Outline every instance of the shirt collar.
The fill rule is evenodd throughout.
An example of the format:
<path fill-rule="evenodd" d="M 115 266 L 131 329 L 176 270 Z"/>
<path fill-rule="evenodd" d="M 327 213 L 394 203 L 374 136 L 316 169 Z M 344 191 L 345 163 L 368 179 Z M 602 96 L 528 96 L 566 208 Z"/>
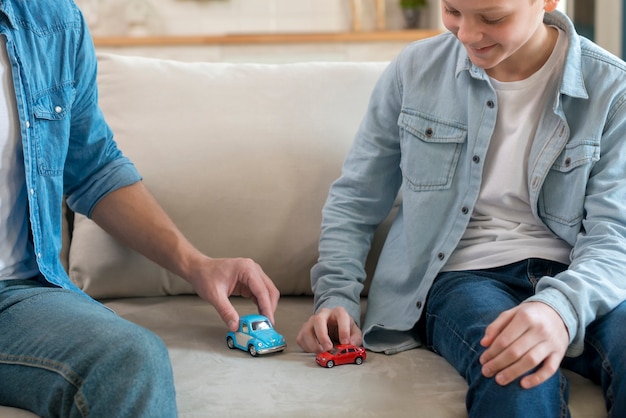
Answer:
<path fill-rule="evenodd" d="M 0 0 L 0 14 L 4 15 L 11 26 L 11 27 L 15 28 L 14 15 L 12 5 L 10 1 L 4 0 Z"/>
<path fill-rule="evenodd" d="M 561 93 L 572 97 L 585 98 L 589 98 L 584 82 L 584 78 L 582 68 L 582 53 L 580 37 L 577 33 L 571 20 L 558 10 L 546 15 L 543 21 L 547 24 L 556 26 L 563 30 L 568 38 L 569 43 L 566 56 L 562 82 L 560 89 Z"/>

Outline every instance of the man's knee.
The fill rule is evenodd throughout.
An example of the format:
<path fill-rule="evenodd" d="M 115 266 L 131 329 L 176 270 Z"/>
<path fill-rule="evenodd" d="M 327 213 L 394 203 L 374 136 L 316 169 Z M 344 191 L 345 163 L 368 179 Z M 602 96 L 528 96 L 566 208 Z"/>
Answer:
<path fill-rule="evenodd" d="M 137 327 L 119 335 L 109 341 L 102 360 L 102 367 L 106 367 L 108 372 L 118 372 L 128 377 L 147 383 L 154 379 L 159 380 L 171 376 L 171 368 L 169 354 L 167 348 L 161 339 L 151 331 L 137 326 Z"/>

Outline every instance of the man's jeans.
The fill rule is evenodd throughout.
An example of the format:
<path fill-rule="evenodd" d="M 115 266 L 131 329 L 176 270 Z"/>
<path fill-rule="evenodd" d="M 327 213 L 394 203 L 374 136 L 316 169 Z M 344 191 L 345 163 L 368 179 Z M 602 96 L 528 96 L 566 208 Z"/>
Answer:
<path fill-rule="evenodd" d="M 559 371 L 547 381 L 532 389 L 521 389 L 519 379 L 504 387 L 497 384 L 493 378 L 487 378 L 482 375 L 479 357 L 485 349 L 480 345 L 485 329 L 501 312 L 514 307 L 533 294 L 536 283 L 542 276 L 553 276 L 567 267 L 561 264 L 544 260 L 530 259 L 499 268 L 475 271 L 441 273 L 431 288 L 426 308 L 425 335 L 427 347 L 446 358 L 465 379 L 469 386 L 466 403 L 470 417 L 484 418 L 493 417 L 533 417 L 570 417 L 567 404 L 569 387 L 566 377 Z M 584 352 L 580 357 L 564 359 L 562 366 L 578 373 L 601 385 L 603 389 L 610 418 L 626 417 L 626 325 L 626 303 L 623 303 L 607 315 L 595 321 L 587 327 Z M 626 280 L 626 275 L 620 280 Z"/>
<path fill-rule="evenodd" d="M 162 341 L 151 332 L 125 320 L 103 306 L 77 293 L 52 287 L 34 280 L 0 281 L 0 404 L 30 410 L 42 417 L 176 417 L 176 407 L 172 372 L 168 353 Z"/>

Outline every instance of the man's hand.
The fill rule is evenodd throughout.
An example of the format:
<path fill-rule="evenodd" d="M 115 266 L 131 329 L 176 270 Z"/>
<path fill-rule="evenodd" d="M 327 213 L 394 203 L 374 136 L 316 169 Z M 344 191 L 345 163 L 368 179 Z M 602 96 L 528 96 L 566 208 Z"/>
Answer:
<path fill-rule="evenodd" d="M 318 353 L 329 350 L 334 346 L 333 341 L 337 341 L 342 344 L 352 344 L 358 346 L 362 345 L 362 334 L 353 318 L 349 315 L 345 309 L 341 307 L 331 309 L 324 308 L 310 318 L 302 327 L 297 337 L 297 342 L 304 351 Z"/>
<path fill-rule="evenodd" d="M 229 300 L 229 296 L 238 295 L 249 298 L 255 302 L 261 314 L 267 317 L 274 324 L 274 316 L 280 295 L 278 290 L 259 265 L 250 259 L 238 258 L 213 259 L 208 257 L 197 266 L 197 272 L 192 278 L 188 278 L 198 295 L 212 304 L 231 331 L 237 331 L 239 324 L 239 316 Z"/>
<path fill-rule="evenodd" d="M 538 366 L 536 371 L 521 379 L 521 387 L 528 389 L 539 385 L 548 379 L 557 371 L 564 356 L 569 343 L 569 334 L 563 321 L 556 311 L 546 304 L 539 302 L 528 302 L 504 312 L 492 323 L 487 327 L 481 345 L 489 348 L 480 356 L 480 361 L 483 367 L 483 375 L 487 377 L 495 377 L 497 384 L 506 385 Z"/>
<path fill-rule="evenodd" d="M 101 199 L 92 212 L 92 219 L 116 239 L 191 283 L 197 293 L 213 305 L 229 328 L 234 331 L 238 328 L 239 316 L 228 299 L 232 294 L 251 298 L 257 305 L 260 312 L 274 322 L 274 315 L 279 297 L 279 291 L 257 263 L 251 260 L 239 258 L 225 259 L 214 259 L 203 254 L 193 246 L 171 220 L 141 182 L 118 189 Z"/>

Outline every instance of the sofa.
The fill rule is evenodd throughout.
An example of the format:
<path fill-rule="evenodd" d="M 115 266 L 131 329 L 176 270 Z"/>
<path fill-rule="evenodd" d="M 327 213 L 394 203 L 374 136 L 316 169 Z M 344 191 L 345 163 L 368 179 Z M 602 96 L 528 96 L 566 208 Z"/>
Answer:
<path fill-rule="evenodd" d="M 168 346 L 173 366 L 180 417 L 391 417 L 466 418 L 464 399 L 467 387 L 462 378 L 442 358 L 422 348 L 391 355 L 369 352 L 363 365 L 341 365 L 328 370 L 317 365 L 313 354 L 303 352 L 294 341 L 301 325 L 313 313 L 309 271 L 316 261 L 322 209 L 330 183 L 336 178 L 367 105 L 369 93 L 387 63 L 324 63 L 266 64 L 188 63 L 99 53 L 99 102 L 122 150 L 134 161 L 151 192 L 194 244 L 209 255 L 217 257 L 249 257 L 257 261 L 274 281 L 281 292 L 275 327 L 288 340 L 285 352 L 253 357 L 241 350 L 226 347 L 227 329 L 212 306 L 197 297 L 187 283 L 113 240 L 89 219 L 67 211 L 66 250 L 61 254 L 72 280 L 91 296 L 126 318 L 156 332 Z M 599 386 L 568 371 L 571 384 L 570 408 L 573 418 L 599 418 L 607 415 Z M 389 223 L 385 222 L 378 230 L 366 267 L 371 275 Z M 241 315 L 256 313 L 256 306 L 249 300 L 235 296 L 231 299 Z M 30 417 L 28 412 L 0 406 L 0 417 Z M 367 285 L 361 302 L 367 307 Z"/>

